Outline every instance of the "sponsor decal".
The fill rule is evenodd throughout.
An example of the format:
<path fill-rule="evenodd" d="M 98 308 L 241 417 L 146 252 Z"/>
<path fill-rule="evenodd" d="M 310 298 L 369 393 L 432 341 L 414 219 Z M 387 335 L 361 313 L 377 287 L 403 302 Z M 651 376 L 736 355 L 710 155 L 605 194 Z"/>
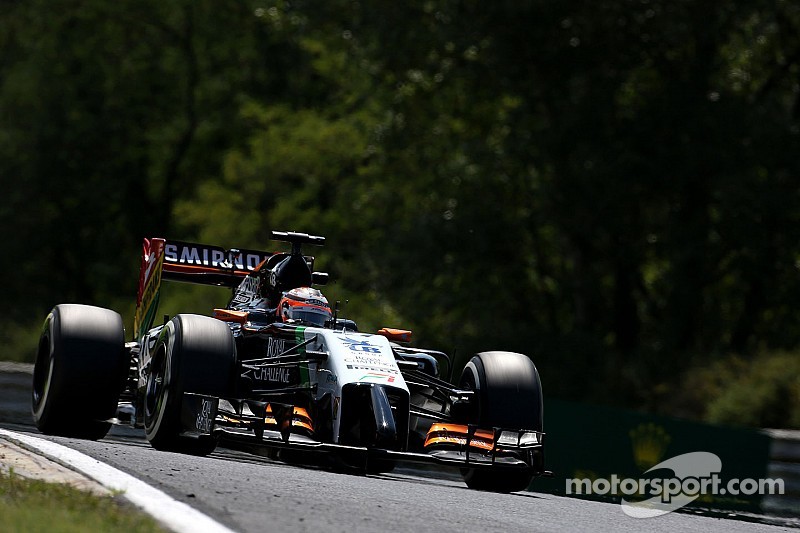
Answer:
<path fill-rule="evenodd" d="M 212 422 L 212 416 L 213 402 L 205 398 L 201 399 L 201 408 L 196 418 L 196 429 L 204 433 L 210 433 Z"/>
<path fill-rule="evenodd" d="M 329 383 L 337 384 L 338 382 L 338 378 L 335 374 L 328 373 L 326 377 L 326 382 Z"/>
<path fill-rule="evenodd" d="M 384 379 L 389 383 L 393 383 L 396 377 L 390 374 L 374 372 L 363 375 L 358 381 L 370 379 L 379 379 L 383 380 Z"/>
<path fill-rule="evenodd" d="M 378 346 L 370 344 L 368 340 L 358 340 L 343 336 L 338 337 L 351 351 L 358 352 L 371 353 L 375 353 L 380 354 L 382 349 Z"/>
<path fill-rule="evenodd" d="M 346 363 L 352 363 L 372 365 L 378 365 L 385 364 L 385 362 L 382 358 L 378 357 L 374 357 L 360 356 L 356 356 L 343 358 Z"/>
<path fill-rule="evenodd" d="M 265 346 L 265 358 L 273 358 L 278 356 L 285 352 L 291 345 L 287 347 L 287 344 L 285 340 L 280 338 L 268 337 L 267 342 Z"/>
<path fill-rule="evenodd" d="M 382 366 L 378 367 L 374 366 L 354 365 L 347 365 L 347 368 L 351 370 L 365 370 L 375 372 L 395 374 L 399 374 L 399 370 L 388 368 Z"/>
<path fill-rule="evenodd" d="M 244 304 L 254 302 L 252 301 L 260 300 L 258 293 L 260 285 L 260 281 L 258 277 L 254 276 L 247 276 L 237 288 L 233 300 L 234 303 Z"/>
<path fill-rule="evenodd" d="M 174 241 L 170 241 L 165 248 L 165 259 L 167 263 L 176 264 L 197 265 L 220 269 L 229 269 L 234 267 L 240 270 L 248 270 L 252 271 L 265 259 L 273 255 L 267 253 L 250 250 L 240 250 L 238 254 L 231 254 L 220 247 Z"/>
<path fill-rule="evenodd" d="M 255 380 L 273 383 L 281 383 L 286 384 L 291 383 L 291 379 L 292 375 L 290 367 L 263 367 L 254 371 L 253 376 Z"/>
<path fill-rule="evenodd" d="M 168 262 L 174 263 L 193 264 L 217 267 L 226 267 L 227 263 L 224 250 L 220 249 L 210 249 L 204 247 L 169 243 L 166 247 L 166 258 Z"/>

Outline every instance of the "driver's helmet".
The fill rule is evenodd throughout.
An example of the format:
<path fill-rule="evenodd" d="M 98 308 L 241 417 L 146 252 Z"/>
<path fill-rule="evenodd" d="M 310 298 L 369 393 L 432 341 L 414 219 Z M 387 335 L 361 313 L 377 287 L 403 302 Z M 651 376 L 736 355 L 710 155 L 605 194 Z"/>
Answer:
<path fill-rule="evenodd" d="M 319 290 L 309 287 L 301 287 L 284 292 L 276 311 L 280 321 L 297 323 L 323 327 L 327 321 L 332 320 L 332 313 L 326 298 Z"/>

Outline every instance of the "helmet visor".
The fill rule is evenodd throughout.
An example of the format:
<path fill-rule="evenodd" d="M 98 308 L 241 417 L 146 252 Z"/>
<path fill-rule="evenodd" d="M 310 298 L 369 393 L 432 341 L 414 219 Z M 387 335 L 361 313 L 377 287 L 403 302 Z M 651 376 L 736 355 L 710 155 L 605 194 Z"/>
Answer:
<path fill-rule="evenodd" d="M 293 306 L 284 311 L 284 318 L 305 324 L 323 327 L 326 321 L 332 320 L 332 315 L 329 311 L 313 306 Z"/>

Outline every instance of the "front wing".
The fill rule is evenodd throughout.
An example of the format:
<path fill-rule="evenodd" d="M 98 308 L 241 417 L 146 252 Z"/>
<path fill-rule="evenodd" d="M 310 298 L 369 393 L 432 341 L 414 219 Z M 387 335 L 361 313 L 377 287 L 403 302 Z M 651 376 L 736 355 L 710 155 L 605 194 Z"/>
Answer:
<path fill-rule="evenodd" d="M 292 419 L 281 428 L 268 412 L 266 416 L 256 415 L 250 405 L 261 402 L 231 401 L 214 397 L 184 392 L 182 408 L 183 435 L 196 437 L 213 436 L 225 441 L 253 447 L 262 447 L 332 454 L 346 454 L 350 462 L 355 458 L 364 465 L 373 460 L 387 460 L 435 464 L 464 468 L 502 468 L 532 470 L 535 475 L 552 475 L 540 467 L 535 457 L 542 455 L 544 433 L 530 430 L 494 428 L 490 430 L 480 429 L 473 425 L 434 424 L 428 440 L 436 440 L 428 451 L 420 452 L 399 451 L 379 448 L 352 446 L 323 442 L 295 429 L 304 425 L 302 417 Z"/>

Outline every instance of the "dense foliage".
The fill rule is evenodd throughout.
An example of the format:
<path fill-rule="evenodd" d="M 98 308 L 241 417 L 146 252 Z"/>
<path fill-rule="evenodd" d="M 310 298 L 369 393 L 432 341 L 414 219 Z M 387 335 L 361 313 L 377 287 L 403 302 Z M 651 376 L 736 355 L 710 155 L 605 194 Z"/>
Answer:
<path fill-rule="evenodd" d="M 483 2 L 467 0 L 350 1 L 119 0 L 24 0 L 0 4 L 0 216 L 6 260 L 0 263 L 5 347 L 26 350 L 16 331 L 30 331 L 53 303 L 77 301 L 113 307 L 131 316 L 142 236 L 165 236 L 239 247 L 270 247 L 269 229 L 304 231 L 329 237 L 317 263 L 337 280 L 328 290 L 365 329 L 383 325 L 412 327 L 419 343 L 466 355 L 482 348 L 523 351 L 535 358 L 549 395 L 666 410 L 688 370 L 735 353 L 746 359 L 759 352 L 798 349 L 800 335 L 800 4 L 788 1 L 651 0 Z M 167 305 L 210 304 L 207 292 L 190 291 Z"/>

